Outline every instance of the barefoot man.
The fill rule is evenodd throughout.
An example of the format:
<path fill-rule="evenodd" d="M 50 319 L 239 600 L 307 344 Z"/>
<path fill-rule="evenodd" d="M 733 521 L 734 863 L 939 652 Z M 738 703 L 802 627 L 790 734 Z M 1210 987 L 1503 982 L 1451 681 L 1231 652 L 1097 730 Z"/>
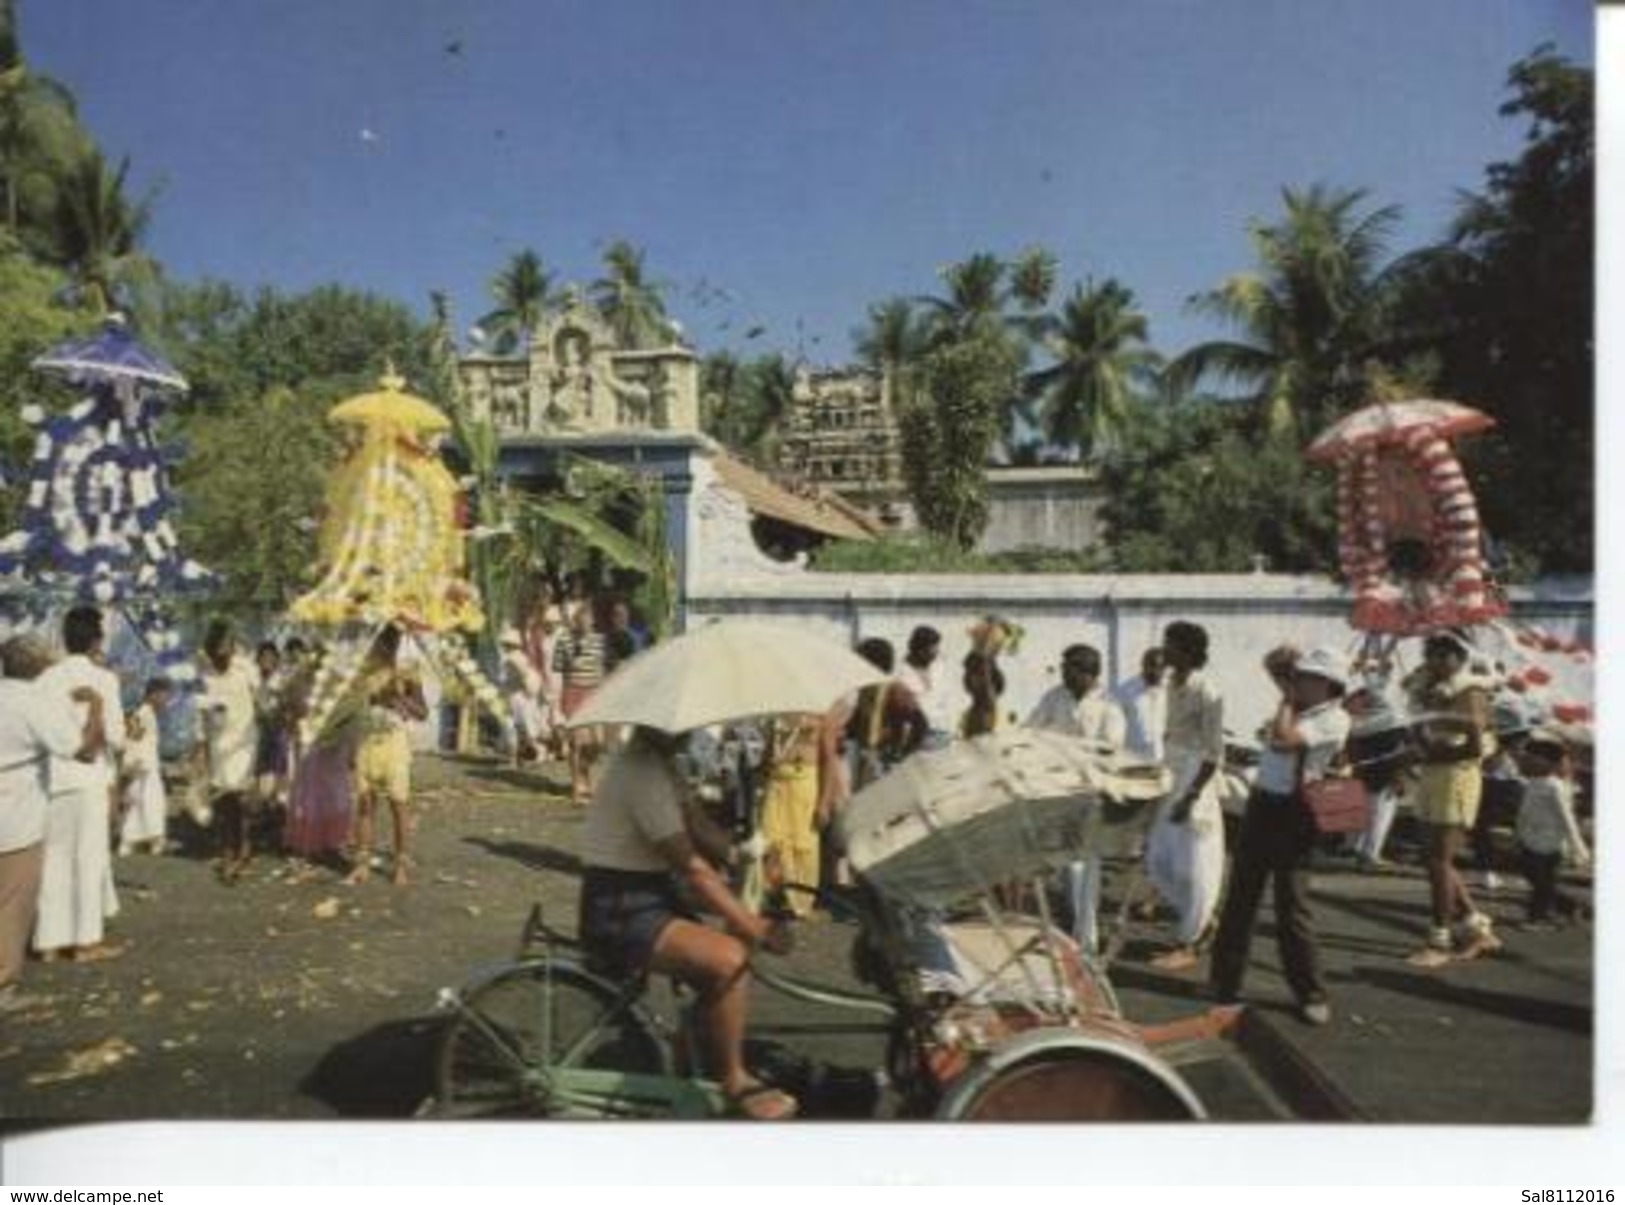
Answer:
<path fill-rule="evenodd" d="M 356 805 L 355 860 L 347 881 L 359 885 L 370 877 L 372 844 L 378 798 L 387 797 L 391 811 L 394 840 L 392 882 L 398 886 L 408 882 L 410 863 L 409 848 L 412 819 L 410 809 L 412 753 L 407 724 L 428 717 L 420 680 L 397 663 L 402 634 L 391 624 L 378 633 L 359 681 L 368 701 L 364 734 L 357 752 L 355 768 Z"/>

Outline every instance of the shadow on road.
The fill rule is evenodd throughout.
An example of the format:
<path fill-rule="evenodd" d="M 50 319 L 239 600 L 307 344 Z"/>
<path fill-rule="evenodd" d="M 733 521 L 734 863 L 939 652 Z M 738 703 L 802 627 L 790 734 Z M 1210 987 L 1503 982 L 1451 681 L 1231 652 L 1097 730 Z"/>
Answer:
<path fill-rule="evenodd" d="M 374 1118 L 409 1118 L 433 1091 L 433 1054 L 444 1020 L 432 1017 L 419 1017 L 385 1022 L 330 1048 L 300 1085 L 301 1092 L 328 1105 L 341 1117 Z"/>
<path fill-rule="evenodd" d="M 1370 967 L 1356 967 L 1350 977 L 1382 990 L 1430 1000 L 1455 1008 L 1497 1015 L 1521 1022 L 1544 1026 L 1588 1037 L 1593 1031 L 1593 1010 L 1587 1007 L 1488 990 L 1451 981 L 1437 975 Z"/>
<path fill-rule="evenodd" d="M 579 877 L 582 871 L 582 863 L 576 855 L 549 846 L 520 841 L 497 841 L 482 837 L 471 836 L 464 838 L 464 843 L 478 847 L 488 853 L 517 862 L 529 869 L 553 871 Z"/>
<path fill-rule="evenodd" d="M 523 790 L 547 795 L 568 796 L 568 785 L 532 769 L 524 769 L 506 765 L 465 766 L 464 772 L 469 779 L 498 783 Z"/>

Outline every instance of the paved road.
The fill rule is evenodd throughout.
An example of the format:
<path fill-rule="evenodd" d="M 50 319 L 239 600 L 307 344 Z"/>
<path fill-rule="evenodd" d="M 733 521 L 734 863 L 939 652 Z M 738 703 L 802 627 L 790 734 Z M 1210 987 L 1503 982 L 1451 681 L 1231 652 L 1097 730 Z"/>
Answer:
<path fill-rule="evenodd" d="M 28 985 L 51 1001 L 0 1028 L 0 1117 L 10 1120 L 397 1117 L 409 1115 L 428 1093 L 436 991 L 510 952 L 529 904 L 539 900 L 560 925 L 573 925 L 580 812 L 567 801 L 557 777 L 423 758 L 418 882 L 400 890 L 381 880 L 353 889 L 326 870 L 296 881 L 270 860 L 236 888 L 216 884 L 199 854 L 120 860 L 116 873 L 126 907 L 116 930 L 132 944 L 125 959 L 87 966 L 31 965 Z M 1288 1085 L 1286 1109 L 1304 1117 L 1334 1111 L 1385 1122 L 1574 1123 L 1589 1117 L 1592 1099 L 1593 942 L 1589 927 L 1548 934 L 1509 933 L 1502 957 L 1434 972 L 1417 971 L 1402 960 L 1422 931 L 1425 891 L 1416 870 L 1392 876 L 1319 875 L 1315 899 L 1339 1015 L 1329 1028 L 1309 1030 L 1286 1012 L 1266 916 L 1249 985 L 1254 1043 Z M 765 1037 L 787 1041 L 822 1065 L 857 1073 L 880 1064 L 884 1045 L 878 1034 L 828 1031 L 847 1016 L 764 998 L 755 1007 Z M 1130 1018 L 1154 1022 L 1202 1010 L 1194 980 L 1154 974 L 1142 965 L 1155 933 L 1138 928 L 1114 977 Z M 826 922 L 806 927 L 793 968 L 831 982 L 846 978 L 851 928 Z M 1217 1118 L 1239 1120 L 1272 1115 L 1230 1082 L 1209 1076 L 1201 1085 Z M 1513 918 L 1519 901 L 1511 896 L 1490 901 L 1498 916 Z"/>

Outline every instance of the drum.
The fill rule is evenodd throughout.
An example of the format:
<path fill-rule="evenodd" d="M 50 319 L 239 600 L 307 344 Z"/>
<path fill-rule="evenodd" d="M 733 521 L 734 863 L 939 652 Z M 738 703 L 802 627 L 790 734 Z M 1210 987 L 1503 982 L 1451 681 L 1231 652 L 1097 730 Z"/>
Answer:
<path fill-rule="evenodd" d="M 1087 1018 L 1066 1028 L 1053 1027 L 1031 1030 L 996 1045 L 973 1062 L 944 1092 L 936 1116 L 946 1120 L 987 1121 L 1143 1122 L 1203 1120 L 1207 1115 L 1197 1096 L 1176 1072 L 1150 1052 L 1130 1027 L 1115 1018 Z"/>

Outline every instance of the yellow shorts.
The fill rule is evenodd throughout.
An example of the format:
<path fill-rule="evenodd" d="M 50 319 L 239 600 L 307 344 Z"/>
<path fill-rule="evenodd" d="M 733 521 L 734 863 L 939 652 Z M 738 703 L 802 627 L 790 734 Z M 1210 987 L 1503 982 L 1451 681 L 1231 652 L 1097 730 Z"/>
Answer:
<path fill-rule="evenodd" d="M 410 799 L 412 751 L 406 730 L 370 735 L 363 739 L 357 751 L 354 776 L 355 786 L 358 795 L 369 793 L 382 795 L 394 801 L 404 803 Z"/>
<path fill-rule="evenodd" d="M 1456 763 L 1426 764 L 1420 767 L 1415 790 L 1415 805 L 1421 819 L 1429 824 L 1470 829 L 1475 825 L 1482 795 L 1482 774 L 1477 760 Z"/>

